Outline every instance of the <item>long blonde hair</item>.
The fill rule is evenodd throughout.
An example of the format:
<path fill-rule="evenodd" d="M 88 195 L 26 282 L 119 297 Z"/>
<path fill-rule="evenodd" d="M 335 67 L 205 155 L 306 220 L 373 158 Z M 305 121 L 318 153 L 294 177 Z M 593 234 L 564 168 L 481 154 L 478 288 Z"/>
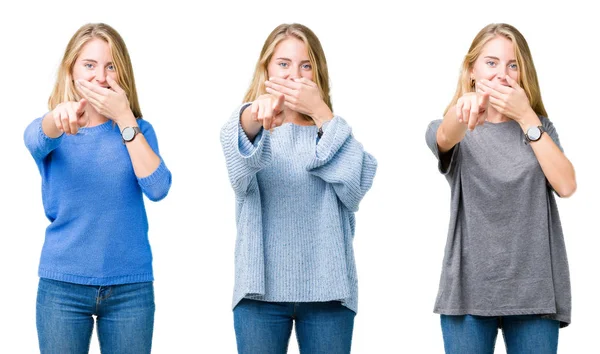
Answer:
<path fill-rule="evenodd" d="M 330 93 L 329 75 L 325 55 L 320 42 L 316 35 L 307 27 L 300 24 L 295 23 L 291 24 L 282 24 L 278 26 L 273 30 L 265 41 L 260 54 L 250 86 L 244 97 L 244 102 L 252 102 L 261 95 L 266 93 L 264 83 L 268 78 L 268 73 L 267 68 L 277 45 L 284 40 L 290 37 L 294 37 L 304 42 L 307 48 L 310 63 L 313 69 L 313 80 L 318 86 L 322 98 L 329 108 L 333 111 Z"/>
<path fill-rule="evenodd" d="M 515 27 L 502 23 L 497 24 L 490 24 L 483 28 L 475 37 L 463 62 L 455 94 L 452 100 L 444 112 L 444 114 L 453 106 L 457 103 L 458 99 L 466 93 L 471 92 L 476 92 L 471 80 L 470 74 L 474 64 L 486 44 L 497 36 L 503 36 L 511 41 L 513 45 L 519 73 L 518 78 L 518 83 L 524 90 L 529 100 L 532 109 L 539 115 L 547 117 L 547 113 L 544 107 L 539 86 L 537 75 L 529 47 L 524 37 Z"/>
<path fill-rule="evenodd" d="M 91 23 L 83 26 L 73 35 L 67 46 L 58 71 L 57 78 L 52 93 L 49 98 L 48 103 L 49 109 L 52 110 L 60 103 L 68 101 L 78 101 L 80 98 L 74 87 L 72 72 L 76 61 L 84 45 L 93 39 L 98 38 L 103 40 L 108 43 L 117 75 L 117 82 L 122 89 L 126 92 L 130 105 L 131 110 L 136 118 L 143 117 L 140 109 L 130 57 L 124 41 L 117 31 L 108 25 L 101 23 Z"/>

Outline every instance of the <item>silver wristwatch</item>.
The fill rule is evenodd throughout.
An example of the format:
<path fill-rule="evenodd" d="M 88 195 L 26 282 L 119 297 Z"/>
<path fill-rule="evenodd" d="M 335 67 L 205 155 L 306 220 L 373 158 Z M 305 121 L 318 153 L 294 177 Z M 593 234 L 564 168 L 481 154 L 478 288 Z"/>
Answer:
<path fill-rule="evenodd" d="M 539 140 L 545 131 L 542 125 L 538 126 L 529 127 L 525 134 L 525 137 L 528 142 L 534 142 Z"/>

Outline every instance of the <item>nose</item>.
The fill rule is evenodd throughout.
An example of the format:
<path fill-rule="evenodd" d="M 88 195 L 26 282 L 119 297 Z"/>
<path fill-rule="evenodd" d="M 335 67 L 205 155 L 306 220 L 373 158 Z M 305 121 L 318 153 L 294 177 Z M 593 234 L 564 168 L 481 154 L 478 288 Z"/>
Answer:
<path fill-rule="evenodd" d="M 496 79 L 500 80 L 501 81 L 505 81 L 506 77 L 507 75 L 508 77 L 508 67 L 505 66 L 504 68 L 500 67 L 496 73 Z"/>
<path fill-rule="evenodd" d="M 106 76 L 104 68 L 98 68 L 95 73 L 95 79 L 99 84 L 103 84 L 106 83 Z"/>
<path fill-rule="evenodd" d="M 288 74 L 288 78 L 291 79 L 297 79 L 301 77 L 301 67 L 299 66 L 295 66 L 291 68 Z"/>

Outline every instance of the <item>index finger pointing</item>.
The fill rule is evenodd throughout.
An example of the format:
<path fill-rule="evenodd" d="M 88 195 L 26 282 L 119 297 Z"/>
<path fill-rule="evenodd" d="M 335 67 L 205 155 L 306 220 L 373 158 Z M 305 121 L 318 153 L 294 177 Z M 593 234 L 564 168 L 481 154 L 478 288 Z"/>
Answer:
<path fill-rule="evenodd" d="M 85 99 L 81 99 L 79 102 L 79 104 L 75 112 L 77 116 L 78 117 L 79 117 L 85 112 L 85 108 L 87 104 L 88 101 Z"/>
<path fill-rule="evenodd" d="M 277 114 L 282 111 L 285 101 L 285 96 L 282 94 L 277 97 L 277 101 L 275 103 L 273 107 L 273 111 L 277 113 L 274 114 Z"/>

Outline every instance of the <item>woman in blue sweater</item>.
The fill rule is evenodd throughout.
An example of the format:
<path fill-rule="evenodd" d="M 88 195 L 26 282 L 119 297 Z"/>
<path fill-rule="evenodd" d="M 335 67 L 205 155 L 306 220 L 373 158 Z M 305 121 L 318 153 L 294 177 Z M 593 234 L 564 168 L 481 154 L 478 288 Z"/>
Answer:
<path fill-rule="evenodd" d="M 344 119 L 332 113 L 326 59 L 319 40 L 311 30 L 300 24 L 284 24 L 275 28 L 264 43 L 251 85 L 240 108 L 236 110 L 221 131 L 221 139 L 231 184 L 235 193 L 237 230 L 235 284 L 233 303 L 237 344 L 239 353 L 286 353 L 294 320 L 300 351 L 304 353 L 346 353 L 350 351 L 354 317 L 357 310 L 357 279 L 352 245 L 355 226 L 355 214 L 362 198 L 371 187 L 377 166 L 376 161 L 352 135 L 350 127 Z"/>
<path fill-rule="evenodd" d="M 171 183 L 171 174 L 159 154 L 156 134 L 149 122 L 143 120 L 138 101 L 131 62 L 124 40 L 113 28 L 104 24 L 87 24 L 80 28 L 68 43 L 49 102 L 50 112 L 32 122 L 25 130 L 24 140 L 38 167 L 42 178 L 42 195 L 45 212 L 49 221 L 39 267 L 40 280 L 37 299 L 37 328 L 41 353 L 88 353 L 95 315 L 102 353 L 150 353 L 153 329 L 154 309 L 152 257 L 148 237 L 148 223 L 144 205 L 143 195 L 156 202 L 167 196 Z"/>

